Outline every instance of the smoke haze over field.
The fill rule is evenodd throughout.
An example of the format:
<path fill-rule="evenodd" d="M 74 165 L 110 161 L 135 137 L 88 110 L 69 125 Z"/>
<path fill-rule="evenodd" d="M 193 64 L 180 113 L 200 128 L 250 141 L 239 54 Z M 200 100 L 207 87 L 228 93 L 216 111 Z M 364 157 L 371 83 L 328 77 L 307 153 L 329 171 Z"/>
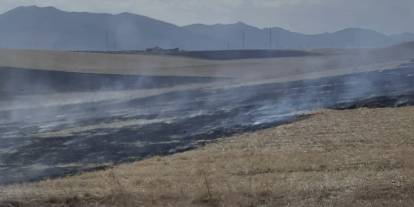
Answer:
<path fill-rule="evenodd" d="M 232 23 L 241 21 L 262 27 L 277 26 L 304 33 L 314 33 L 331 32 L 350 27 L 360 27 L 372 29 L 389 34 L 407 32 L 414 32 L 414 28 L 409 20 L 414 19 L 414 1 L 410 0 L 298 0 L 224 0 L 211 0 L 207 1 L 199 0 L 119 0 L 115 1 L 111 0 L 1 0 L 0 4 L 0 12 L 4 12 L 13 8 L 24 5 L 55 6 L 61 9 L 73 11 L 83 11 L 113 13 L 129 12 L 143 15 L 180 25 L 199 23 L 213 24 L 218 23 Z"/>
<path fill-rule="evenodd" d="M 237 133 L 270 127 L 295 120 L 300 114 L 321 108 L 340 108 L 414 105 L 414 43 L 401 43 L 414 39 L 414 34 L 385 35 L 379 32 L 392 33 L 414 31 L 410 21 L 414 16 L 410 9 L 414 7 L 413 0 L 296 0 L 118 0 L 0 0 L 0 12 L 10 11 L 0 15 L 0 49 L 0 72 L 0 184 L 36 180 L 51 176 L 60 176 L 99 168 L 107 165 L 138 160 L 149 156 L 175 153 L 194 148 L 207 141 Z M 270 30 L 255 27 L 247 24 L 263 27 L 279 26 L 296 31 L 322 34 L 310 35 L 293 32 L 277 27 Z M 206 25 L 200 24 L 181 26 L 192 23 L 225 23 L 243 21 L 247 23 Z M 333 33 L 322 32 L 347 28 Z M 215 50 L 211 51 L 192 51 L 188 50 Z M 374 30 L 347 27 L 362 27 Z M 155 48 L 148 51 L 140 51 L 148 48 Z"/>

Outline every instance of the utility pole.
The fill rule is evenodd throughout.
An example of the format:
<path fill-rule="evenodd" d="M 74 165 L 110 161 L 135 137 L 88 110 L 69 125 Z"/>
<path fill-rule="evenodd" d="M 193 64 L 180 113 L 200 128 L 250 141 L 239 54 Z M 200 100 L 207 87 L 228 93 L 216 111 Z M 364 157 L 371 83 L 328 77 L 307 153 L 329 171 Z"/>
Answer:
<path fill-rule="evenodd" d="M 113 39 L 114 43 L 114 47 L 113 50 L 116 51 L 118 50 L 118 46 L 117 39 L 115 36 L 116 35 L 112 35 L 114 36 L 114 41 Z"/>
<path fill-rule="evenodd" d="M 247 32 L 243 31 L 242 36 L 242 48 L 245 49 L 246 47 L 246 33 Z"/>
<path fill-rule="evenodd" d="M 107 53 L 109 50 L 109 29 L 107 29 L 105 33 L 105 46 Z"/>
<path fill-rule="evenodd" d="M 273 33 L 272 35 L 272 29 L 270 26 L 269 31 L 269 49 L 272 50 L 273 48 L 273 35 L 272 37 Z"/>

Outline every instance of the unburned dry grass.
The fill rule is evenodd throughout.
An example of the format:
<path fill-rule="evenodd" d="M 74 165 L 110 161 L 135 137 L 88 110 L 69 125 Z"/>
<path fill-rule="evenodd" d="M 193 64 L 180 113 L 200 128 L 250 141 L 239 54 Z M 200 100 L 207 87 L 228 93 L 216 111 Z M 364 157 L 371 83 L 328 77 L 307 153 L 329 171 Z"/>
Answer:
<path fill-rule="evenodd" d="M 298 122 L 260 131 L 233 136 L 208 145 L 199 149 L 170 156 L 152 158 L 134 163 L 121 165 L 109 170 L 94 172 L 66 178 L 30 184 L 13 185 L 0 188 L 0 198 L 3 202 L 3 206 L 167 206 L 356 206 L 414 206 L 414 200 L 414 107 L 405 108 L 361 109 L 345 111 L 324 111 L 316 113 L 309 118 Z"/>

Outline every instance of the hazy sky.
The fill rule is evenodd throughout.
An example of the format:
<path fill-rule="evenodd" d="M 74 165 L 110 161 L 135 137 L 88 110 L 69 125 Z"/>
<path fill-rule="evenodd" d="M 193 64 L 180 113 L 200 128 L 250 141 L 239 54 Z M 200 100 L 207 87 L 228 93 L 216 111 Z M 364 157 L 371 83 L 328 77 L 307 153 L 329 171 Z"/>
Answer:
<path fill-rule="evenodd" d="M 63 10 L 100 12 L 111 13 L 129 12 L 143 15 L 170 22 L 179 25 L 198 23 L 212 24 L 217 23 L 232 23 L 240 21 L 261 27 L 278 26 L 294 31 L 308 33 L 330 32 L 349 27 L 360 27 L 372 29 L 382 32 L 387 33 L 414 32 L 414 0 L 0 0 L 0 13 L 15 7 L 25 5 L 54 6 Z"/>

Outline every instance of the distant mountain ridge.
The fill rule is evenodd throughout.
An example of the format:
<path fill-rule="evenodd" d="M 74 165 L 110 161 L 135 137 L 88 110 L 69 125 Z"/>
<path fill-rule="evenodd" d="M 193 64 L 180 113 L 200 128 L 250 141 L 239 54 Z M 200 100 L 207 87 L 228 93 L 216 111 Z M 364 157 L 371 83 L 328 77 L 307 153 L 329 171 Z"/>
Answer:
<path fill-rule="evenodd" d="M 197 35 L 175 25 L 153 19 L 143 16 L 127 13 L 123 13 L 116 15 L 81 12 L 65 12 L 52 7 L 45 7 L 43 8 L 33 6 L 29 7 L 19 7 L 4 14 L 0 15 L 0 48 L 7 48 L 52 49 L 61 50 L 127 50 L 142 49 L 150 47 L 158 46 L 166 48 L 175 47 L 197 49 L 214 49 L 214 42 L 208 37 Z"/>
<path fill-rule="evenodd" d="M 371 30 L 356 28 L 350 28 L 332 33 L 325 33 L 312 35 L 293 32 L 280 28 L 262 29 L 240 22 L 233 24 L 218 24 L 214 25 L 196 24 L 180 27 L 176 25 L 139 15 L 128 13 L 123 13 L 115 15 L 100 13 L 78 12 L 67 12 L 51 7 L 43 7 L 30 6 L 26 7 L 19 7 L 0 15 L 0 48 L 29 49 L 72 50 L 141 50 L 152 47 L 173 48 L 181 48 L 187 50 L 212 50 L 235 49 L 301 49 L 324 48 L 340 48 L 383 47 L 414 40 L 414 34 L 410 33 L 387 35 Z"/>

